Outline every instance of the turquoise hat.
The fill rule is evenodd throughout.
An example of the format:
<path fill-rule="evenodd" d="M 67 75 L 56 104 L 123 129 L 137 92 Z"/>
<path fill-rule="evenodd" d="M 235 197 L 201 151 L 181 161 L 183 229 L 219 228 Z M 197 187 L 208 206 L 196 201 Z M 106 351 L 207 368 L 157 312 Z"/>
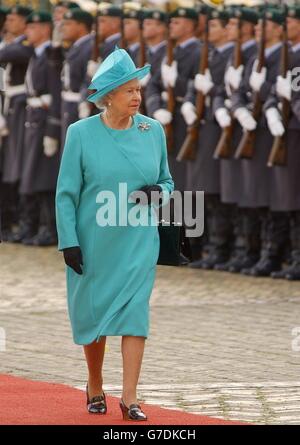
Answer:
<path fill-rule="evenodd" d="M 116 46 L 114 51 L 101 63 L 96 73 L 95 74 L 89 87 L 90 90 L 98 90 L 88 97 L 88 101 L 92 102 L 96 102 L 108 93 L 123 84 L 135 78 L 141 79 L 147 75 L 150 71 L 152 65 L 148 64 L 141 68 L 137 68 L 128 53 L 124 49 L 120 49 Z"/>

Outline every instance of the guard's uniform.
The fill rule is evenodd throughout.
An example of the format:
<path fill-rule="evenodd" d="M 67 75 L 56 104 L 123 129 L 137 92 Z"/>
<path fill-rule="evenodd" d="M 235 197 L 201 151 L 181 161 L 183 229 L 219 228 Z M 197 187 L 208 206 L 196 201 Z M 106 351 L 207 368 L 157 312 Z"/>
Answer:
<path fill-rule="evenodd" d="M 220 159 L 220 194 L 221 202 L 228 206 L 228 213 L 230 214 L 231 232 L 230 236 L 233 240 L 233 247 L 229 261 L 215 265 L 216 270 L 228 270 L 232 272 L 237 272 L 251 263 L 248 262 L 249 238 L 245 237 L 243 226 L 242 210 L 237 208 L 237 204 L 240 198 L 242 178 L 241 175 L 241 161 L 233 158 L 242 136 L 242 128 L 236 120 L 234 120 L 231 142 L 231 153 L 229 158 L 224 159 Z M 224 82 L 219 88 L 213 102 L 214 115 L 220 109 L 224 108 L 231 112 L 231 98 L 233 91 L 228 78 L 230 66 L 233 66 L 233 53 L 225 70 Z M 241 45 L 241 53 L 242 65 L 245 67 L 257 52 L 257 46 L 255 40 L 250 40 Z"/>
<path fill-rule="evenodd" d="M 87 68 L 88 62 L 91 58 L 93 43 L 93 37 L 88 34 L 76 41 L 67 52 L 62 73 L 62 144 L 64 144 L 65 137 L 68 126 L 79 119 L 78 110 L 79 104 L 86 99 L 87 91 Z"/>
<path fill-rule="evenodd" d="M 47 237 L 55 243 L 55 223 L 54 198 L 60 158 L 58 149 L 52 156 L 44 154 L 44 136 L 56 139 L 59 146 L 60 131 L 60 93 L 61 89 L 60 74 L 56 66 L 48 62 L 47 48 L 52 44 L 48 41 L 35 50 L 29 64 L 26 76 L 27 100 L 27 107 L 25 127 L 25 140 L 23 165 L 20 188 L 20 192 L 24 198 L 25 204 L 24 209 L 25 213 L 24 217 L 29 233 L 21 240 L 25 244 L 37 244 L 31 235 L 39 228 L 38 239 Z M 39 214 L 34 211 L 30 214 L 27 204 L 32 205 L 37 199 Z"/>
<path fill-rule="evenodd" d="M 20 178 L 22 165 L 22 155 L 24 144 L 24 126 L 25 116 L 26 94 L 24 80 L 29 60 L 33 52 L 33 48 L 29 46 L 25 36 L 16 37 L 13 42 L 4 46 L 0 50 L 0 64 L 5 67 L 5 76 L 6 82 L 4 96 L 2 113 L 6 123 L 8 137 L 3 139 L 2 154 L 3 152 L 2 167 L 2 175 L 3 189 L 2 194 L 3 198 L 2 202 L 4 222 L 3 223 L 3 229 L 9 230 L 13 221 L 13 216 L 12 211 L 17 208 L 18 198 L 18 191 L 17 189 Z"/>
<path fill-rule="evenodd" d="M 181 113 L 181 109 L 187 90 L 188 81 L 194 78 L 199 68 L 200 50 L 200 42 L 195 36 L 176 46 L 174 50 L 174 60 L 177 61 L 178 75 L 173 91 L 176 103 L 172 121 L 174 140 L 172 150 L 169 154 L 169 163 L 172 176 L 174 180 L 176 189 L 181 191 L 185 190 L 186 182 L 186 162 L 184 161 L 179 163 L 176 159 L 178 153 L 185 139 L 187 130 L 187 126 Z M 167 104 L 166 100 L 166 92 L 162 80 L 160 70 L 157 75 L 153 76 L 153 79 L 146 91 L 146 105 L 149 115 L 152 116 L 158 109 L 166 108 Z"/>
<path fill-rule="evenodd" d="M 271 277 L 278 278 L 287 278 L 291 280 L 300 280 L 300 183 L 299 179 L 300 165 L 300 154 L 299 150 L 300 130 L 300 93 L 296 91 L 292 91 L 290 106 L 290 116 L 286 132 L 285 139 L 287 150 L 287 164 L 283 166 L 274 165 L 270 170 L 271 175 L 270 184 L 270 209 L 273 214 L 277 215 L 284 214 L 286 218 L 289 218 L 289 230 L 291 246 L 291 265 L 287 268 L 278 272 L 274 271 Z M 298 44 L 291 48 L 289 52 L 289 70 L 293 73 L 293 69 L 300 66 L 300 45 Z M 265 111 L 275 106 L 279 111 L 281 98 L 275 93 L 275 87 L 273 93 L 269 98 L 265 106 Z M 300 7 L 299 9 L 299 18 L 300 16 Z"/>
<path fill-rule="evenodd" d="M 235 45 L 231 42 L 219 48 L 211 49 L 209 60 L 209 69 L 214 86 L 210 91 L 206 97 L 206 102 L 204 118 L 200 125 L 196 159 L 187 163 L 187 182 L 186 189 L 194 191 L 205 191 L 206 218 L 209 247 L 209 256 L 201 261 L 194 264 L 195 267 L 212 268 L 219 263 L 225 262 L 229 254 L 229 242 L 228 235 L 230 232 L 230 227 L 229 208 L 220 202 L 220 165 L 219 160 L 214 160 L 214 152 L 221 135 L 221 130 L 214 117 L 214 100 L 218 90 L 218 86 L 223 83 L 224 75 L 226 67 Z M 190 83 L 189 91 L 185 98 L 186 102 L 196 103 L 196 91 L 194 85 Z"/>
<path fill-rule="evenodd" d="M 275 268 L 280 268 L 282 248 L 287 244 L 287 219 L 279 215 L 271 215 L 268 210 L 270 203 L 270 185 L 271 172 L 267 165 L 268 160 L 273 141 L 273 138 L 268 128 L 265 116 L 261 113 L 255 134 L 254 155 L 252 159 L 242 159 L 241 164 L 241 175 L 242 179 L 238 203 L 239 207 L 247 210 L 243 211 L 245 220 L 244 225 L 246 236 L 250 236 L 252 240 L 252 253 L 254 258 L 258 256 L 259 260 L 255 266 L 243 269 L 242 273 L 253 275 L 269 275 L 273 268 L 270 263 L 271 257 Z M 266 79 L 258 94 L 263 105 L 265 103 L 277 78 L 277 74 L 279 70 L 281 50 L 280 42 L 265 50 L 265 65 L 267 72 Z M 245 74 L 240 88 L 232 97 L 232 108 L 234 112 L 239 108 L 252 106 L 254 96 L 250 84 L 250 78 L 256 58 L 252 58 L 245 68 Z M 261 243 L 260 249 L 259 239 Z"/>

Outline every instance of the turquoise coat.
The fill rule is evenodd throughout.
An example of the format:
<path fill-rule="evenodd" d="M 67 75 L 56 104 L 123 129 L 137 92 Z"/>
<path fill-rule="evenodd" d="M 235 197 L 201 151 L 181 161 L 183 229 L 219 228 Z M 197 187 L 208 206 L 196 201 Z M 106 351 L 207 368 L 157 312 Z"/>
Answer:
<path fill-rule="evenodd" d="M 83 275 L 78 275 L 70 268 L 66 266 L 67 282 L 68 308 L 75 344 L 87 345 L 103 336 L 142 336 L 147 338 L 149 329 L 149 301 L 155 278 L 156 266 L 159 253 L 159 238 L 157 226 L 143 223 L 136 226 L 125 224 L 119 218 L 121 210 L 127 210 L 126 217 L 131 211 L 139 209 L 141 220 L 146 216 L 148 220 L 155 215 L 154 205 L 146 206 L 127 201 L 128 195 L 146 185 L 158 184 L 162 187 L 165 203 L 175 187 L 168 168 L 165 134 L 159 122 L 140 114 L 135 114 L 133 126 L 125 130 L 117 130 L 107 127 L 98 115 L 79 121 L 69 127 L 61 162 L 56 195 L 56 210 L 59 250 L 79 245 L 83 255 Z M 116 200 L 117 217 L 110 219 L 111 225 L 99 224 L 99 215 L 112 215 L 103 211 L 109 202 L 98 196 L 104 191 L 113 192 Z M 119 191 L 120 183 L 127 186 L 126 206 Z M 148 123 L 149 127 L 143 130 L 139 124 Z"/>

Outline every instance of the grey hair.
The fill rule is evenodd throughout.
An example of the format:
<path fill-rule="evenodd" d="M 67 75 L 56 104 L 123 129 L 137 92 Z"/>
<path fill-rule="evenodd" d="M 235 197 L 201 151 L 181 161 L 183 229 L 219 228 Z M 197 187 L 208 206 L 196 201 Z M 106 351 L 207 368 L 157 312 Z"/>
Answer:
<path fill-rule="evenodd" d="M 107 109 L 109 105 L 108 104 L 110 101 L 110 95 L 113 94 L 114 90 L 110 92 L 95 102 L 95 106 L 100 110 L 105 110 Z"/>

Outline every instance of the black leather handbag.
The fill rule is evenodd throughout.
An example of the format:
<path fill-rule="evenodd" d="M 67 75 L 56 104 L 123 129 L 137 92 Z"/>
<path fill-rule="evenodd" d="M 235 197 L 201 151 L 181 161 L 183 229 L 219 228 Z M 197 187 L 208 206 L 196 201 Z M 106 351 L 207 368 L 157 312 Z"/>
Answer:
<path fill-rule="evenodd" d="M 190 246 L 189 240 L 186 235 L 186 230 L 184 226 L 180 223 L 168 222 L 161 220 L 158 225 L 158 229 L 160 238 L 160 250 L 159 257 L 157 263 L 158 265 L 173 266 L 179 266 L 183 264 L 186 264 L 192 261 L 191 247 Z"/>

